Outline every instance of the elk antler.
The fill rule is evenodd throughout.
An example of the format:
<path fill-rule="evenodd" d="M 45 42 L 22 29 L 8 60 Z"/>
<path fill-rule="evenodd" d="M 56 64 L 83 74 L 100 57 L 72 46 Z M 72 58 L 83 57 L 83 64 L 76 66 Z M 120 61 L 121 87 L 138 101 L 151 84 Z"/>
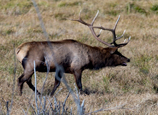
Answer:
<path fill-rule="evenodd" d="M 120 37 L 117 37 L 115 32 L 118 22 L 120 18 L 120 15 L 118 18 L 115 24 L 114 29 L 111 29 L 105 28 L 101 26 L 93 26 L 94 22 L 96 19 L 99 13 L 99 11 L 98 11 L 95 16 L 91 23 L 92 24 L 89 24 L 82 20 L 81 15 L 80 17 L 81 12 L 80 11 L 79 18 L 80 19 L 74 20 L 71 21 L 77 21 L 89 27 L 93 35 L 97 40 L 110 47 L 114 47 L 113 46 L 112 44 L 114 44 L 115 47 L 122 47 L 126 45 L 127 45 L 130 40 L 131 37 L 129 37 L 128 41 L 126 43 L 118 44 L 116 43 L 116 39 L 117 40 L 123 37 L 123 36 L 125 32 L 125 29 L 123 33 Z M 108 43 L 100 39 L 99 37 L 101 33 L 101 30 L 100 32 L 97 36 L 94 30 L 94 28 L 97 28 L 98 29 L 111 31 L 113 35 L 113 42 L 111 43 Z"/>

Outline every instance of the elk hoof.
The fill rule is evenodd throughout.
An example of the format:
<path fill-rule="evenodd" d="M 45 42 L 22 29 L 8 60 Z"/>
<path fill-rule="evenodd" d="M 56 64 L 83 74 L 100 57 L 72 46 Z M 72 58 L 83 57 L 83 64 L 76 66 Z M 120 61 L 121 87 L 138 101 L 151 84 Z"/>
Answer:
<path fill-rule="evenodd" d="M 79 94 L 82 94 L 80 95 L 84 94 L 84 91 L 83 90 L 79 90 Z"/>
<path fill-rule="evenodd" d="M 40 96 L 41 94 L 41 93 L 37 91 L 37 95 Z"/>

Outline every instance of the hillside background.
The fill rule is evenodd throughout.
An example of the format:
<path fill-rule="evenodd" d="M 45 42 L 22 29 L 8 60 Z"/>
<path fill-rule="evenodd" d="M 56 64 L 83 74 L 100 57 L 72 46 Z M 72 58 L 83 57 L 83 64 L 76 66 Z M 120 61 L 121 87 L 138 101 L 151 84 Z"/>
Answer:
<path fill-rule="evenodd" d="M 114 110 L 98 112 L 98 114 L 134 114 L 138 115 L 148 114 L 153 115 L 157 114 L 158 108 L 158 33 L 158 0 L 81 0 L 36 0 L 47 32 L 50 40 L 54 41 L 66 39 L 74 39 L 92 46 L 96 46 L 107 47 L 95 39 L 94 38 L 89 29 L 83 25 L 69 20 L 72 19 L 78 19 L 80 10 L 82 10 L 81 15 L 86 22 L 91 22 L 98 9 L 99 11 L 99 15 L 95 22 L 95 25 L 101 25 L 107 28 L 113 28 L 114 25 L 119 15 L 121 16 L 116 32 L 118 36 L 122 34 L 125 29 L 126 31 L 124 37 L 117 42 L 122 42 L 130 36 L 132 37 L 128 45 L 119 49 L 122 54 L 131 59 L 131 61 L 126 67 L 105 68 L 101 70 L 93 71 L 88 70 L 84 71 L 82 77 L 83 89 L 87 91 L 90 95 L 80 95 L 80 99 L 85 101 L 85 114 L 102 108 L 108 108 L 117 107 L 120 105 L 124 105 L 122 110 L 115 108 Z M 6 103 L 11 104 L 13 88 L 15 87 L 11 112 L 12 115 L 24 114 L 25 113 L 29 115 L 34 113 L 30 103 L 35 105 L 34 98 L 34 94 L 30 88 L 24 83 L 23 95 L 19 96 L 16 90 L 17 88 L 17 78 L 23 73 L 23 69 L 21 65 L 18 61 L 15 61 L 14 48 L 22 43 L 30 41 L 43 41 L 47 39 L 44 36 L 34 7 L 31 0 L 0 0 L 0 114 L 6 114 L 7 110 Z M 62 82 L 57 91 L 56 97 L 58 102 L 64 102 L 65 99 L 69 91 L 68 91 Z M 49 73 L 44 90 L 43 94 L 47 97 L 53 87 L 54 81 L 54 73 Z M 47 73 L 37 73 L 37 87 L 40 92 Z M 66 106 L 69 112 L 72 106 L 74 115 L 76 112 L 76 105 L 71 95 L 66 102 Z M 112 34 L 106 31 L 101 33 L 101 38 L 105 41 L 109 42 L 112 41 Z M 73 75 L 65 74 L 67 80 L 72 89 L 75 90 Z M 16 66 L 16 75 L 14 72 Z M 14 75 L 16 80 L 14 84 Z M 32 80 L 34 81 L 34 75 Z"/>

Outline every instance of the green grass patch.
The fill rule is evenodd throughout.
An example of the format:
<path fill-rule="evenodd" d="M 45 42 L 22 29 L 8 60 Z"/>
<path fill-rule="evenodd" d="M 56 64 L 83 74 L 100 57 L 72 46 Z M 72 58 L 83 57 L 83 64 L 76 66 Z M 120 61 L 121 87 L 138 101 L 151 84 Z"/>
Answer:
<path fill-rule="evenodd" d="M 134 66 L 137 66 L 139 69 L 141 73 L 145 74 L 145 75 L 149 73 L 150 67 L 150 60 L 154 59 L 153 58 L 152 56 L 144 54 L 145 55 L 141 55 L 135 59 L 134 60 Z"/>
<path fill-rule="evenodd" d="M 147 15 L 148 14 L 146 10 L 144 10 L 146 9 L 141 7 L 141 6 L 134 3 L 128 3 L 126 7 L 126 9 L 128 14 L 131 13 L 139 13 Z"/>
<path fill-rule="evenodd" d="M 92 19 L 90 20 L 91 22 L 93 18 L 97 12 L 97 10 L 91 10 L 87 8 L 83 8 L 81 11 L 81 18 L 86 21 L 88 22 L 88 19 Z"/>
<path fill-rule="evenodd" d="M 59 39 L 60 37 L 61 39 L 62 35 L 58 33 L 53 33 L 55 34 L 49 34 L 50 41 L 51 40 L 53 40 L 55 38 Z"/>
<path fill-rule="evenodd" d="M 62 20 L 67 20 L 67 18 L 68 18 L 73 14 L 66 14 L 62 12 L 57 12 L 59 13 L 55 13 L 54 16 L 56 19 L 61 21 Z"/>
<path fill-rule="evenodd" d="M 142 14 L 147 14 L 146 10 L 142 8 L 141 7 L 136 5 L 134 8 L 135 11 Z"/>
<path fill-rule="evenodd" d="M 115 8 L 117 5 L 117 3 L 109 3 L 109 5 L 111 8 Z"/>
<path fill-rule="evenodd" d="M 27 41 L 25 40 L 27 39 L 20 39 L 18 40 L 12 40 L 11 43 L 13 44 L 14 42 L 15 47 L 17 47 L 21 44 Z"/>
<path fill-rule="evenodd" d="M 21 8 L 27 8 L 28 9 L 33 6 L 32 2 L 29 0 L 23 0 L 25 1 L 21 1 L 17 3 L 16 2 L 17 6 L 19 6 Z"/>
<path fill-rule="evenodd" d="M 57 13 L 54 15 L 56 19 L 63 20 L 67 19 L 65 18 L 65 14 L 63 13 Z"/>
<path fill-rule="evenodd" d="M 123 85 L 123 88 L 122 89 L 124 93 L 126 93 L 130 91 L 131 90 L 132 90 L 131 86 L 130 86 L 127 84 Z"/>
<path fill-rule="evenodd" d="M 123 8 L 120 8 L 118 4 L 114 2 L 115 3 L 112 2 L 107 4 L 104 6 L 105 11 L 104 9 L 103 13 L 113 16 L 116 16 L 120 14 L 123 10 Z"/>
<path fill-rule="evenodd" d="M 158 62 L 158 55 L 156 55 L 155 58 Z"/>
<path fill-rule="evenodd" d="M 120 12 L 119 10 L 110 10 L 105 13 L 113 16 L 117 16 Z"/>
<path fill-rule="evenodd" d="M 110 90 L 109 87 L 110 79 L 106 76 L 103 77 L 104 90 L 107 92 L 111 91 Z"/>
<path fill-rule="evenodd" d="M 147 66 L 142 67 L 140 68 L 140 72 L 145 73 L 143 74 L 148 74 L 149 72 L 149 67 Z"/>
<path fill-rule="evenodd" d="M 59 7 L 69 7 L 76 6 L 82 3 L 80 2 L 82 1 L 69 2 L 67 2 L 63 1 L 59 3 L 58 6 Z"/>
<path fill-rule="evenodd" d="M 150 10 L 156 13 L 157 15 L 158 13 L 158 4 L 153 5 L 151 8 L 150 6 Z"/>
<path fill-rule="evenodd" d="M 152 11 L 158 11 L 158 4 L 156 4 L 154 5 L 150 8 Z"/>
<path fill-rule="evenodd" d="M 14 74 L 14 68 L 15 70 L 14 66 L 9 66 L 8 69 L 9 74 L 12 75 Z"/>
<path fill-rule="evenodd" d="M 1 30 L 0 34 L 4 36 L 5 36 L 15 33 L 15 30 L 11 28 L 7 29 L 5 29 Z"/>
<path fill-rule="evenodd" d="M 13 1 L 7 2 L 2 3 L 4 4 L 0 4 L 0 9 L 6 9 L 15 7 L 16 3 L 15 5 L 15 1 L 11 0 Z"/>
<path fill-rule="evenodd" d="M 30 34 L 31 33 L 43 33 L 42 29 L 39 27 L 35 28 L 31 28 L 26 31 Z"/>
<path fill-rule="evenodd" d="M 49 7 L 50 4 L 48 2 L 44 1 L 40 1 L 38 4 L 40 5 L 38 6 L 46 7 L 44 8 Z"/>
<path fill-rule="evenodd" d="M 4 9 L 3 10 L 5 9 L 7 11 L 12 11 L 12 15 L 13 14 L 19 15 L 27 13 L 33 5 L 31 1 L 29 0 L 17 1 L 19 0 L 11 0 L 9 1 L 7 3 L 7 1 L 0 4 L 0 9 Z"/>
<path fill-rule="evenodd" d="M 89 38 L 90 39 L 91 38 L 87 35 L 89 34 L 86 34 L 82 35 L 80 38 L 76 39 L 80 42 L 85 43 L 88 41 L 90 42 Z M 94 40 L 94 38 L 91 39 Z"/>
<path fill-rule="evenodd" d="M 6 36 L 7 35 L 14 33 L 15 31 L 11 29 L 9 29 L 4 32 Z"/>

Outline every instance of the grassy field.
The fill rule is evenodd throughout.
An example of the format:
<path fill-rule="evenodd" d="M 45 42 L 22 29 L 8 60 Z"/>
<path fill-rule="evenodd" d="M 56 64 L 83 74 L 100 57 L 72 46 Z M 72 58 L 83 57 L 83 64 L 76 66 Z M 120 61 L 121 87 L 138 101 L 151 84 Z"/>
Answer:
<path fill-rule="evenodd" d="M 121 42 L 131 36 L 131 40 L 129 44 L 119 50 L 122 54 L 131 59 L 131 62 L 125 67 L 105 68 L 101 70 L 93 71 L 87 70 L 83 72 L 82 82 L 83 84 L 83 89 L 90 93 L 87 95 L 80 95 L 80 101 L 85 100 L 85 113 L 92 112 L 104 108 L 105 110 L 94 114 L 109 114 L 115 115 L 130 114 L 141 115 L 148 114 L 153 115 L 157 114 L 158 108 L 158 39 L 158 1 L 154 0 L 80 0 L 36 0 L 47 32 L 50 40 L 54 40 L 54 41 L 66 39 L 73 39 L 94 46 L 99 46 L 106 47 L 106 46 L 97 41 L 92 35 L 89 29 L 83 25 L 69 20 L 72 19 L 78 19 L 80 10 L 82 10 L 81 15 L 86 22 L 91 22 L 98 9 L 100 12 L 96 20 L 95 25 L 102 25 L 103 27 L 112 28 L 119 15 L 121 16 L 117 29 L 117 35 L 120 36 L 125 29 L 126 31 L 124 38 L 117 42 Z M 31 0 L 0 0 L 0 114 L 7 114 L 7 101 L 10 108 L 11 100 L 13 101 L 11 112 L 10 114 L 14 115 L 29 114 L 27 115 L 33 114 L 33 105 L 35 108 L 35 101 L 34 94 L 25 83 L 24 86 L 23 95 L 19 96 L 16 90 L 17 88 L 17 78 L 22 74 L 23 69 L 20 63 L 15 60 L 14 52 L 14 48 L 24 42 L 46 40 L 45 36 L 44 36 L 34 7 Z M 58 88 L 56 96 L 57 102 L 63 103 L 65 99 L 69 91 L 68 91 L 62 82 L 59 88 Z M 54 73 L 49 73 L 44 90 L 44 96 L 49 97 L 48 95 L 53 88 L 54 80 Z M 73 114 L 76 114 L 77 108 L 71 95 L 67 98 L 66 106 L 69 112 L 72 106 Z M 40 92 L 47 73 L 37 73 L 37 87 Z M 106 32 L 102 32 L 101 38 L 105 41 L 111 42 L 112 38 L 112 33 L 104 31 Z M 65 74 L 68 83 L 73 90 L 75 90 L 73 75 Z M 14 77 L 15 63 L 16 61 L 16 69 L 15 84 L 14 82 Z M 15 89 L 13 99 L 12 99 L 12 94 L 14 86 L 15 85 Z M 51 103 L 55 103 L 53 99 Z M 34 82 L 34 75 L 33 80 Z"/>

